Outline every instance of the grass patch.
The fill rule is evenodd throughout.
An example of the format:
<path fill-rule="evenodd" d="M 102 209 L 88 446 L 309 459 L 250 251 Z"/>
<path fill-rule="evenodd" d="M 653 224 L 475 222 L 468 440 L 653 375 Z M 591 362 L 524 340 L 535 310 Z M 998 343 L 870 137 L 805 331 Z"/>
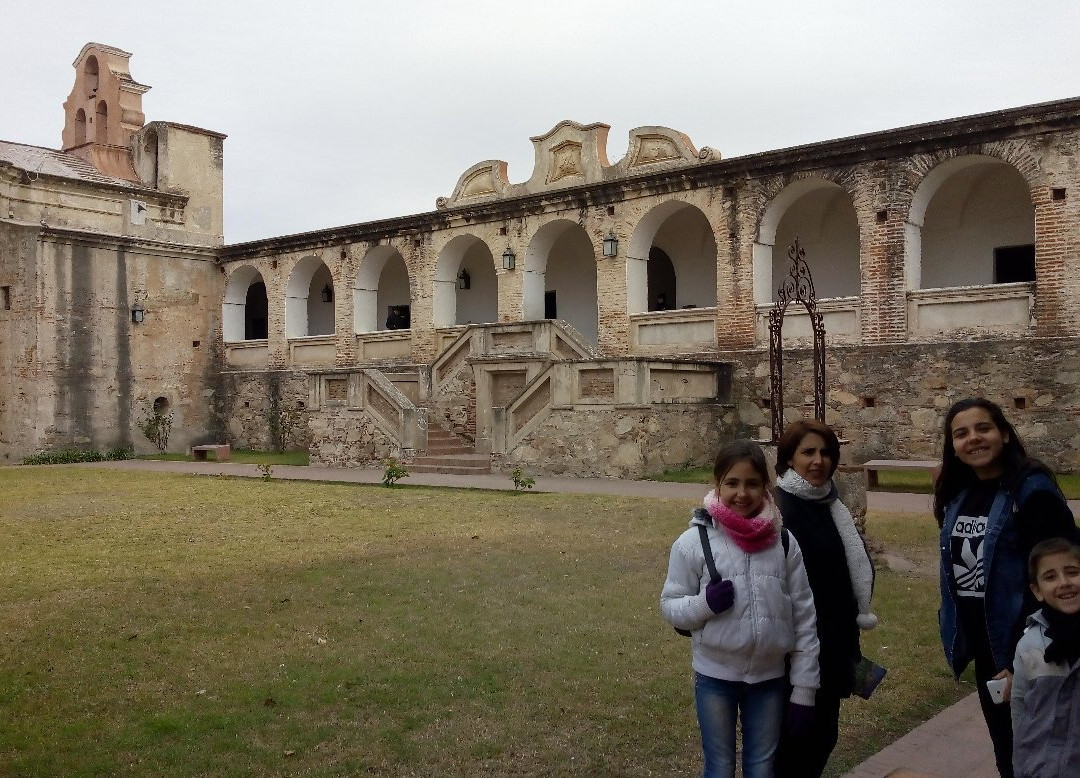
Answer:
<path fill-rule="evenodd" d="M 710 484 L 712 477 L 712 468 L 711 467 L 698 467 L 688 468 L 666 469 L 660 473 L 646 476 L 644 480 L 648 480 L 666 482 Z"/>
<path fill-rule="evenodd" d="M 245 449 L 232 449 L 229 462 L 246 464 L 261 464 L 305 466 L 309 465 L 309 452 L 305 449 L 280 452 L 250 450 Z M 180 453 L 166 452 L 144 455 L 140 455 L 137 459 L 172 461 L 196 461 L 193 457 Z"/>
<path fill-rule="evenodd" d="M 932 494 L 932 482 L 930 473 L 918 471 L 882 470 L 878 472 L 878 491 Z M 1074 474 L 1058 474 L 1056 478 L 1061 489 L 1067 499 L 1080 499 L 1080 475 Z"/>
<path fill-rule="evenodd" d="M 700 748 L 692 699 L 689 644 L 659 618 L 657 603 L 671 541 L 686 525 L 691 501 L 538 494 L 523 502 L 512 493 L 202 477 L 57 467 L 0 469 L 0 534 L 6 541 L 0 560 L 0 721 L 0 763 L 14 775 L 414 775 L 416 771 L 447 776 L 562 775 L 686 775 L 700 771 Z M 965 692 L 949 678 L 935 635 L 936 583 L 883 570 L 878 581 L 876 610 L 883 622 L 864 650 L 891 670 L 874 700 L 845 702 L 842 736 L 829 775 L 839 775 Z M 904 521 L 871 517 L 874 536 L 907 538 Z M 914 534 L 903 542 L 934 544 Z"/>

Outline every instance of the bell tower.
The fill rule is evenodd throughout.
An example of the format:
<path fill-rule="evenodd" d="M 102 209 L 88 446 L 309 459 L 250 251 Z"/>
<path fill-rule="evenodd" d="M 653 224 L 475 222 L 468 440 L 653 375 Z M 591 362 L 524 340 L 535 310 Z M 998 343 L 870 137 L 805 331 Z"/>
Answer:
<path fill-rule="evenodd" d="M 145 118 L 142 108 L 142 95 L 151 88 L 134 81 L 129 72 L 130 53 L 100 43 L 87 43 L 73 63 L 76 72 L 74 87 L 64 104 L 65 122 L 62 138 L 62 150 L 82 157 L 103 174 L 132 181 L 139 181 L 133 166 L 129 142 L 132 135 L 144 126 Z"/>

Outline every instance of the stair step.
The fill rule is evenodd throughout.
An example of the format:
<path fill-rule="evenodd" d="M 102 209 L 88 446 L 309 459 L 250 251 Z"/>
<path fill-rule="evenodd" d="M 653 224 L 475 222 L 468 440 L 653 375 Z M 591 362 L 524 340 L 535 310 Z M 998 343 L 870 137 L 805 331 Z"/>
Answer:
<path fill-rule="evenodd" d="M 490 465 L 464 466 L 432 465 L 427 465 L 414 463 L 408 466 L 410 472 L 425 473 L 435 473 L 459 475 L 486 475 L 491 474 Z"/>
<path fill-rule="evenodd" d="M 433 455 L 418 455 L 413 459 L 417 464 L 439 466 L 479 466 L 490 467 L 490 456 L 481 454 L 469 453 L 468 454 L 448 455 L 441 456 Z"/>

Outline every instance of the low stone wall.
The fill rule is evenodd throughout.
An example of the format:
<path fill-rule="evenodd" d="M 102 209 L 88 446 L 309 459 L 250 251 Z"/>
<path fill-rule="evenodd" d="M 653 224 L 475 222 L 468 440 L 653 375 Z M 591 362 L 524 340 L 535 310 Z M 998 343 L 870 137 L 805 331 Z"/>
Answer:
<path fill-rule="evenodd" d="M 288 448 L 307 448 L 312 440 L 306 408 L 309 396 L 308 373 L 301 371 L 237 371 L 222 373 L 219 378 L 220 384 L 218 412 L 227 441 L 235 448 L 247 448 L 266 451 L 274 447 L 270 417 L 282 408 L 303 409 L 288 441 Z"/>
<path fill-rule="evenodd" d="M 511 451 L 493 458 L 493 469 L 509 471 L 519 466 L 529 473 L 589 477 L 638 478 L 670 468 L 709 465 L 721 442 L 746 434 L 747 428 L 738 424 L 736 411 L 730 405 L 708 404 L 659 404 L 650 406 L 627 408 L 607 406 L 555 409 L 526 440 Z"/>
<path fill-rule="evenodd" d="M 1080 472 L 1080 339 L 1044 338 L 938 344 L 901 344 L 890 346 L 831 346 L 826 351 L 827 422 L 849 443 L 842 448 L 842 463 L 860 463 L 873 458 L 904 459 L 934 459 L 941 456 L 943 416 L 958 399 L 980 395 L 999 403 L 1029 452 L 1060 472 Z M 741 424 L 768 426 L 770 416 L 764 405 L 769 396 L 769 359 L 767 350 L 723 353 L 722 358 L 734 361 L 733 392 Z M 785 353 L 785 421 L 812 414 L 812 350 L 800 349 Z"/>
<path fill-rule="evenodd" d="M 408 456 L 403 456 L 396 441 L 384 434 L 365 411 L 338 407 L 325 411 L 311 412 L 307 418 L 311 439 L 309 448 L 311 465 L 330 467 L 362 467 L 381 464 L 389 457 L 395 457 L 404 464 L 411 460 Z"/>

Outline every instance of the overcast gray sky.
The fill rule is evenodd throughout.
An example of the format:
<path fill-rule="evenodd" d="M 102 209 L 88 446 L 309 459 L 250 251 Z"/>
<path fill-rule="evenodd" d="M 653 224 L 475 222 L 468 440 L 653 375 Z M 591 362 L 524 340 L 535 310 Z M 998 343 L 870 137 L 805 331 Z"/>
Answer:
<path fill-rule="evenodd" d="M 951 0 L 749 0 L 745 2 L 542 0 L 283 2 L 247 0 L 115 1 L 0 0 L 0 139 L 59 148 L 63 105 L 75 78 L 71 64 L 85 43 L 95 40 L 131 52 L 132 77 L 154 88 L 143 97 L 147 120 L 175 121 L 225 133 L 225 238 L 230 243 L 433 210 L 436 197 L 450 194 L 460 174 L 479 160 L 504 159 L 514 183 L 529 179 L 534 158 L 529 137 L 545 133 L 563 119 L 611 124 L 607 157 L 613 164 L 625 154 L 629 129 L 645 125 L 667 125 L 731 157 L 827 139 L 1080 95 L 1080 1 Z"/>

